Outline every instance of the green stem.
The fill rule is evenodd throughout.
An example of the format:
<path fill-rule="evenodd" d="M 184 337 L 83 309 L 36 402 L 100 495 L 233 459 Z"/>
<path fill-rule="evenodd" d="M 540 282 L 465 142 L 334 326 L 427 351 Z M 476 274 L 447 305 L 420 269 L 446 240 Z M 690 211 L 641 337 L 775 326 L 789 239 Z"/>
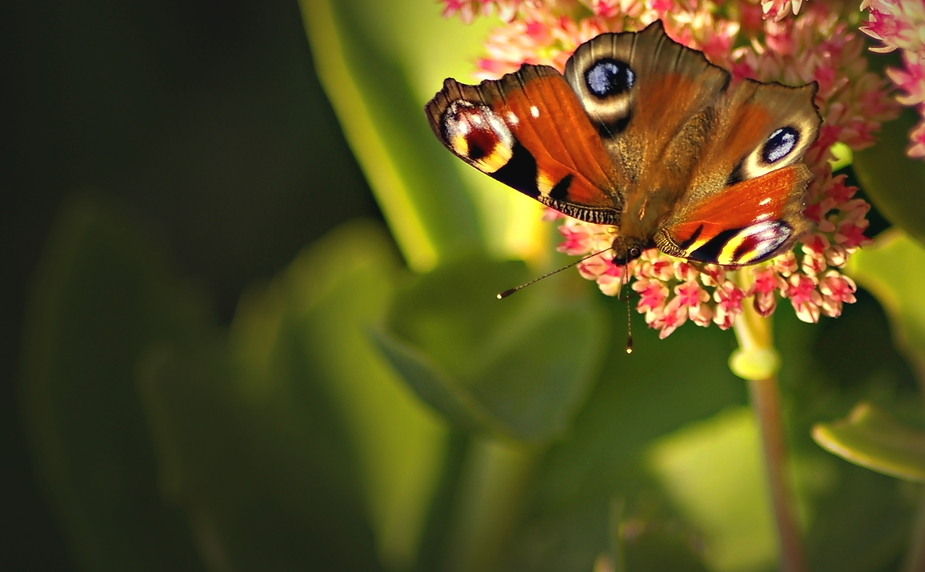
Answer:
<path fill-rule="evenodd" d="M 807 570 L 800 536 L 793 507 L 792 494 L 788 479 L 786 448 L 781 419 L 780 403 L 776 376 L 761 380 L 749 380 L 749 391 L 754 411 L 760 427 L 766 472 L 780 544 L 782 571 L 789 572 L 802 572 Z"/>
<path fill-rule="evenodd" d="M 733 355 L 730 364 L 735 374 L 747 379 L 751 403 L 760 431 L 767 479 L 779 540 L 781 571 L 786 572 L 803 572 L 807 570 L 806 561 L 795 511 L 795 504 L 789 480 L 789 470 L 778 383 L 776 372 L 779 366 L 779 360 L 773 345 L 770 319 L 760 317 L 750 305 L 746 305 L 742 315 L 736 321 L 735 330 L 740 347 Z"/>

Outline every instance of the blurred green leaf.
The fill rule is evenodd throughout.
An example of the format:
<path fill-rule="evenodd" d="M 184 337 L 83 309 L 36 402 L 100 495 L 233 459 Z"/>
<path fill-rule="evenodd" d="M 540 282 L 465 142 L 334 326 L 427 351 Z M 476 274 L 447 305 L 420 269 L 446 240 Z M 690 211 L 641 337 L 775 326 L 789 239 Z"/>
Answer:
<path fill-rule="evenodd" d="M 528 275 L 521 263 L 491 261 L 472 255 L 444 265 L 419 278 L 400 292 L 390 312 L 388 323 L 391 336 L 402 342 L 380 336 L 380 342 L 393 364 L 420 396 L 448 417 L 490 426 L 523 441 L 541 442 L 562 434 L 584 399 L 600 365 L 607 331 L 600 311 L 592 301 L 578 292 L 569 293 L 557 288 L 560 276 L 544 281 L 500 302 L 494 294 L 525 281 Z"/>
<path fill-rule="evenodd" d="M 614 498 L 627 500 L 626 519 L 639 526 L 661 526 L 681 518 L 648 469 L 646 451 L 652 440 L 684 427 L 688 423 L 708 418 L 731 404 L 744 405 L 746 394 L 743 382 L 732 375 L 725 363 L 735 343 L 731 333 L 712 328 L 682 327 L 666 340 L 659 340 L 657 331 L 642 327 L 639 316 L 634 315 L 634 353 L 628 356 L 624 350 L 626 338 L 617 334 L 608 341 L 607 358 L 592 391 L 574 420 L 565 440 L 553 442 L 538 464 L 528 488 L 525 514 L 506 551 L 507 569 L 552 572 L 587 571 L 598 556 L 606 552 L 610 543 L 607 532 L 612 520 L 608 508 Z M 601 305 L 604 321 L 619 324 L 626 322 L 626 301 L 609 299 Z M 691 555 L 677 554 L 680 562 Z"/>
<path fill-rule="evenodd" d="M 323 396 L 312 388 L 294 388 L 292 376 L 274 376 L 260 392 L 247 391 L 248 380 L 220 344 L 208 351 L 164 346 L 151 349 L 139 368 L 139 389 L 145 399 L 147 419 L 156 441 L 165 494 L 189 513 L 191 529 L 211 570 L 257 571 L 266 570 L 380 570 L 373 537 L 363 505 L 358 473 L 346 446 L 347 440 Z"/>
<path fill-rule="evenodd" d="M 394 369 L 401 374 L 404 381 L 423 401 L 429 404 L 449 422 L 466 431 L 498 432 L 504 430 L 495 421 L 487 410 L 464 388 L 460 387 L 432 360 L 426 355 L 409 344 L 383 330 L 377 329 L 369 332 Z"/>
<path fill-rule="evenodd" d="M 303 17 L 319 75 L 349 141 L 409 265 L 416 271 L 429 270 L 441 259 L 459 249 L 467 250 L 480 246 L 502 258 L 542 256 L 542 247 L 549 244 L 538 204 L 465 164 L 444 148 L 431 131 L 423 111 L 424 104 L 441 88 L 444 78 L 455 77 L 463 81 L 473 77 L 475 57 L 485 50 L 482 44 L 494 22 L 484 17 L 466 25 L 457 18 L 441 18 L 439 4 L 391 3 L 374 0 L 301 0 Z"/>
<path fill-rule="evenodd" d="M 730 405 L 744 405 L 746 401 L 745 384 L 728 370 L 726 360 L 736 344 L 732 333 L 713 328 L 683 327 L 664 340 L 659 340 L 657 331 L 638 327 L 641 321 L 634 315 L 634 353 L 628 356 L 623 349 L 625 338 L 612 336 L 606 361 L 593 391 L 576 419 L 568 441 L 555 444 L 546 459 L 534 504 L 539 510 L 552 510 L 578 502 L 592 493 L 609 495 L 622 480 L 629 466 L 633 466 L 653 440 L 694 422 L 709 418 Z M 625 319 L 625 301 L 611 300 L 604 315 L 613 324 Z"/>
<path fill-rule="evenodd" d="M 874 294 L 884 308 L 890 320 L 896 345 L 903 352 L 918 374 L 920 385 L 925 385 L 925 299 L 920 295 L 921 287 L 925 282 L 925 247 L 897 231 L 888 231 L 881 234 L 874 246 L 860 250 L 850 259 L 849 270 L 852 276 L 865 288 Z"/>
<path fill-rule="evenodd" d="M 430 527 L 447 530 L 438 551 L 418 562 L 415 571 L 450 570 L 457 572 L 477 572 L 498 568 L 498 562 L 507 549 L 510 533 L 519 523 L 523 508 L 525 483 L 530 482 L 536 459 L 543 449 L 512 440 L 474 435 L 469 438 L 463 460 L 455 474 L 456 478 L 450 510 L 435 514 Z"/>
<path fill-rule="evenodd" d="M 879 472 L 901 478 L 925 483 L 925 432 L 913 429 L 897 422 L 882 410 L 868 403 L 861 403 L 856 406 L 846 419 L 829 423 L 818 423 L 813 430 L 813 437 L 820 446 L 849 461 Z"/>
<path fill-rule="evenodd" d="M 425 521 L 442 468 L 445 428 L 401 385 L 371 346 L 365 330 L 381 320 L 393 291 L 397 262 L 386 234 L 368 222 L 344 225 L 299 255 L 286 272 L 265 288 L 251 290 L 244 298 L 232 326 L 229 344 L 223 355 L 181 355 L 155 370 L 145 383 L 153 426 L 159 430 L 165 473 L 175 475 L 175 495 L 197 515 L 197 524 L 207 523 L 207 535 L 237 570 L 342 570 L 407 569 L 416 557 Z M 191 414 L 200 409 L 210 412 L 208 416 Z"/>
<path fill-rule="evenodd" d="M 684 572 L 706 572 L 711 569 L 706 566 L 695 551 L 695 546 L 700 540 L 674 523 L 659 523 L 626 521 L 620 524 L 623 540 L 622 548 L 625 565 L 624 572 L 642 572 L 661 571 Z"/>
<path fill-rule="evenodd" d="M 314 245 L 293 263 L 286 278 L 289 303 L 305 341 L 308 355 L 304 358 L 320 369 L 325 389 L 336 406 L 357 457 L 370 520 L 374 530 L 381 560 L 388 568 L 401 569 L 414 559 L 436 488 L 442 475 L 447 434 L 445 422 L 439 418 L 406 387 L 373 345 L 369 332 L 372 327 L 382 323 L 391 304 L 400 264 L 391 239 L 380 226 L 361 222 L 345 225 Z"/>
<path fill-rule="evenodd" d="M 27 315 L 24 348 L 23 408 L 38 476 L 46 486 L 72 554 L 83 569 L 97 571 L 152 570 L 201 570 L 200 558 L 189 536 L 185 513 L 161 499 L 154 452 L 134 383 L 137 360 L 153 342 L 196 343 L 205 336 L 203 304 L 171 277 L 162 258 L 114 213 L 89 199 L 70 200 L 62 207 L 41 261 Z"/>
<path fill-rule="evenodd" d="M 301 0 L 303 17 L 319 76 L 343 127 L 346 136 L 362 167 L 401 249 L 413 269 L 428 270 L 441 258 L 459 248 L 471 248 L 480 243 L 480 231 L 473 205 L 453 171 L 451 156 L 436 142 L 424 116 L 422 99 L 416 95 L 412 85 L 413 66 L 395 52 L 428 27 L 441 25 L 436 9 L 425 24 L 420 18 L 400 18 L 395 7 L 383 11 L 384 4 L 367 0 L 336 2 L 328 0 Z M 446 37 L 439 43 L 454 45 L 454 39 Z M 383 26 L 383 18 L 393 25 Z M 415 8 L 423 12 L 424 5 Z"/>
<path fill-rule="evenodd" d="M 877 144 L 866 149 L 854 152 L 853 167 L 862 187 L 879 211 L 894 224 L 901 227 L 921 244 L 925 244 L 925 203 L 922 199 L 922 188 L 925 183 L 925 162 L 907 157 L 905 151 L 909 144 L 908 134 L 918 121 L 918 115 L 914 109 L 905 106 L 899 119 L 883 124 Z"/>
<path fill-rule="evenodd" d="M 685 516 L 703 535 L 706 558 L 711 570 L 722 572 L 764 568 L 774 563 L 777 556 L 777 544 L 763 474 L 759 435 L 750 409 L 740 408 L 724 412 L 708 420 L 673 433 L 654 443 L 649 451 L 649 462 L 656 477 Z"/>
<path fill-rule="evenodd" d="M 899 569 L 899 561 L 909 541 L 911 517 L 916 501 L 912 499 L 906 483 L 840 460 L 837 464 L 837 477 L 814 498 L 815 516 L 806 535 L 806 546 L 810 570 L 817 572 L 873 572 Z M 826 453 L 829 459 L 838 459 Z"/>

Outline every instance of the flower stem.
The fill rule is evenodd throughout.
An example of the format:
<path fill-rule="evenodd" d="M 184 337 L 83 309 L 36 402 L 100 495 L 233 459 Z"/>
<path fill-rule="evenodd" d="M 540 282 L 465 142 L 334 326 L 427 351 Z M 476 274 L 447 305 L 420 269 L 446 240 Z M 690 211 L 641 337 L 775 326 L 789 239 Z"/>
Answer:
<path fill-rule="evenodd" d="M 791 487 L 788 482 L 786 447 L 781 420 L 780 402 L 776 376 L 761 380 L 749 380 L 749 391 L 754 411 L 760 427 L 765 462 L 765 466 L 779 538 L 781 555 L 781 570 L 787 572 L 802 572 L 806 570 L 805 558 L 793 507 Z"/>
<path fill-rule="evenodd" d="M 795 504 L 789 480 L 789 470 L 778 383 L 776 372 L 779 365 L 779 360 L 773 346 L 770 319 L 759 316 L 750 305 L 746 305 L 742 315 L 738 317 L 734 327 L 740 347 L 732 356 L 730 363 L 734 373 L 747 379 L 751 403 L 760 430 L 766 473 L 778 535 L 780 554 L 780 564 L 782 572 L 803 572 L 807 570 L 806 561 L 794 508 Z"/>

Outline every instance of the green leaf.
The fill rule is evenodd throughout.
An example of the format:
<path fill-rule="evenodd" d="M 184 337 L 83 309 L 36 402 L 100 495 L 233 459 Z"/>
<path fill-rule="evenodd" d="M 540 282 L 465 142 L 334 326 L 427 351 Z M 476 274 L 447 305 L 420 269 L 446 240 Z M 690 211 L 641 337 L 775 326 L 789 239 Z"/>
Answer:
<path fill-rule="evenodd" d="M 241 370 L 222 344 L 209 349 L 168 346 L 153 347 L 139 366 L 139 390 L 145 398 L 146 418 L 154 434 L 165 494 L 188 511 L 192 531 L 213 569 L 255 572 L 263 570 L 380 570 L 357 475 L 344 435 L 322 394 L 312 389 L 293 387 L 291 376 L 274 375 L 257 391 L 255 380 Z"/>
<path fill-rule="evenodd" d="M 432 360 L 428 356 L 400 338 L 380 329 L 370 330 L 370 336 L 376 341 L 379 348 L 388 359 L 397 372 L 401 374 L 404 381 L 415 393 L 421 399 L 442 414 L 445 419 L 460 428 L 469 431 L 498 432 L 503 431 L 503 427 L 498 425 L 488 411 L 464 388 L 459 386 Z"/>
<path fill-rule="evenodd" d="M 849 269 L 852 276 L 865 288 L 874 294 L 888 315 L 896 344 L 916 370 L 921 384 L 925 384 L 925 298 L 921 294 L 921 288 L 925 281 L 925 247 L 897 231 L 889 231 L 881 234 L 874 246 L 862 249 L 850 259 Z"/>
<path fill-rule="evenodd" d="M 178 500 L 193 508 L 197 523 L 203 523 L 213 543 L 238 570 L 350 570 L 407 569 L 417 556 L 427 514 L 443 468 L 445 428 L 399 381 L 370 344 L 366 332 L 370 325 L 381 321 L 392 294 L 398 264 L 387 235 L 370 223 L 354 223 L 342 226 L 300 254 L 286 271 L 265 288 L 253 288 L 243 299 L 234 320 L 227 347 L 210 352 L 169 352 L 153 355 L 143 386 L 148 397 L 150 421 L 160 438 L 163 466 Z"/>
<path fill-rule="evenodd" d="M 301 0 L 302 13 L 318 73 L 345 133 L 405 258 L 415 271 L 427 271 L 453 252 L 481 247 L 501 258 L 538 256 L 549 242 L 540 218 L 540 205 L 467 165 L 444 148 L 429 127 L 423 111 L 424 104 L 441 88 L 444 78 L 453 77 L 473 83 L 474 59 L 485 50 L 482 44 L 493 22 L 490 18 L 480 18 L 468 25 L 455 18 L 441 18 L 439 4 L 393 3 L 370 0 Z"/>
<path fill-rule="evenodd" d="M 821 447 L 851 462 L 885 474 L 912 481 L 925 482 L 925 432 L 907 427 L 893 420 L 887 413 L 868 403 L 862 403 L 857 405 L 846 419 L 830 423 L 819 423 L 813 429 L 813 437 Z"/>
<path fill-rule="evenodd" d="M 539 487 L 535 504 L 549 511 L 576 502 L 594 492 L 607 496 L 653 440 L 693 422 L 708 418 L 730 405 L 743 405 L 747 399 L 744 383 L 730 372 L 726 364 L 728 354 L 734 347 L 733 333 L 687 324 L 662 341 L 655 330 L 639 327 L 642 321 L 634 315 L 634 353 L 628 356 L 623 350 L 624 338 L 614 336 L 595 388 L 576 420 L 568 441 L 555 444 L 550 451 Z M 625 320 L 625 301 L 613 300 L 604 316 L 613 324 Z"/>
<path fill-rule="evenodd" d="M 686 517 L 704 535 L 705 553 L 711 570 L 726 571 L 763 568 L 774 563 L 777 549 L 765 486 L 758 434 L 752 412 L 746 408 L 727 411 L 706 421 L 673 433 L 653 444 L 649 451 L 650 465 L 659 481 Z"/>
<path fill-rule="evenodd" d="M 468 43 L 457 44 L 447 23 L 441 21 L 435 8 L 426 20 L 403 12 L 400 5 L 362 0 L 335 2 L 328 0 L 301 0 L 303 17 L 319 76 L 351 145 L 403 253 L 412 267 L 418 270 L 431 268 L 444 256 L 460 248 L 470 248 L 480 243 L 480 232 L 473 203 L 462 187 L 452 165 L 453 156 L 441 147 L 432 134 L 423 112 L 424 99 L 413 86 L 421 83 L 418 69 L 403 56 L 414 52 L 407 44 L 414 38 L 433 35 L 437 29 L 447 36 L 432 45 L 472 45 Z M 412 7 L 427 16 L 426 5 Z M 423 47 L 418 59 L 434 50 Z M 434 93 L 440 86 L 438 79 L 433 85 Z"/>
<path fill-rule="evenodd" d="M 854 153 L 854 170 L 864 190 L 881 213 L 894 224 L 901 227 L 919 242 L 925 245 L 925 203 L 922 199 L 922 188 L 925 183 L 925 160 L 908 158 L 905 153 L 909 143 L 908 134 L 920 118 L 914 109 L 905 107 L 899 119 L 883 124 L 878 143 L 870 148 Z"/>
<path fill-rule="evenodd" d="M 44 482 L 72 554 L 82 569 L 98 571 L 151 570 L 201 570 L 200 558 L 188 534 L 187 515 L 161 497 L 155 457 L 134 380 L 138 358 L 154 343 L 172 342 L 191 343 L 204 337 L 203 304 L 170 275 L 162 258 L 113 212 L 87 199 L 65 202 L 41 260 L 27 316 L 24 349 L 23 409 L 38 476 Z"/>
<path fill-rule="evenodd" d="M 607 326 L 593 303 L 578 292 L 569 293 L 556 288 L 557 279 L 549 279 L 500 302 L 494 294 L 524 281 L 528 276 L 521 263 L 500 263 L 473 256 L 457 260 L 415 280 L 399 294 L 388 319 L 389 335 L 377 337 L 392 364 L 421 398 L 449 418 L 469 426 L 489 427 L 526 441 L 541 442 L 561 434 L 584 399 L 601 362 Z"/>
<path fill-rule="evenodd" d="M 647 447 L 656 439 L 697 420 L 710 417 L 731 404 L 743 405 L 746 398 L 744 383 L 730 372 L 725 362 L 734 345 L 733 333 L 687 325 L 662 341 L 656 331 L 644 327 L 640 316 L 633 315 L 634 354 L 628 355 L 624 352 L 625 336 L 611 336 L 606 360 L 592 391 L 572 423 L 566 439 L 552 443 L 538 464 L 527 492 L 526 510 L 519 528 L 508 543 L 507 558 L 509 569 L 556 572 L 588 570 L 599 555 L 607 550 L 608 507 L 614 498 L 627 500 L 627 517 L 636 529 L 670 523 L 680 536 L 688 533 L 689 526 L 676 527 L 680 517 L 653 478 L 645 462 Z M 607 323 L 617 324 L 616 331 L 622 334 L 626 316 L 626 301 L 608 299 L 600 312 Z M 683 550 L 679 554 L 662 556 L 680 561 L 687 559 Z M 695 562 L 681 569 L 697 569 Z M 646 558 L 640 546 L 639 559 Z"/>
<path fill-rule="evenodd" d="M 305 344 L 304 365 L 318 368 L 323 386 L 344 426 L 357 461 L 368 517 L 374 532 L 381 562 L 390 569 L 404 569 L 416 556 L 425 528 L 425 521 L 444 469 L 447 425 L 409 391 L 375 347 L 368 331 L 384 320 L 394 294 L 400 263 L 389 236 L 380 226 L 362 222 L 344 225 L 307 250 L 292 264 L 285 278 L 289 309 Z"/>
<path fill-rule="evenodd" d="M 899 569 L 899 561 L 909 544 L 913 507 L 909 488 L 892 478 L 849 463 L 839 462 L 832 469 L 834 478 L 825 488 L 817 493 L 813 506 L 815 513 L 805 539 L 809 569 L 815 572 L 864 572 Z M 829 460 L 837 459 L 821 451 Z"/>

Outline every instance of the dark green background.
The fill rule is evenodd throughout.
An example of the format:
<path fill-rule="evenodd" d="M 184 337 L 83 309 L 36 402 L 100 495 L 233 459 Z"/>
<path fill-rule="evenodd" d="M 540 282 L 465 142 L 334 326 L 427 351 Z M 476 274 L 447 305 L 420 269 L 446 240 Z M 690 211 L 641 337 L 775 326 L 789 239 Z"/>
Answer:
<path fill-rule="evenodd" d="M 102 197 L 142 225 L 142 233 L 171 255 L 178 274 L 194 279 L 213 300 L 217 314 L 227 323 L 244 285 L 269 278 L 290 262 L 299 250 L 347 218 L 379 214 L 316 79 L 297 3 L 285 0 L 205 2 L 196 0 L 140 2 L 106 0 L 34 2 L 15 0 L 0 7 L 0 37 L 5 44 L 4 107 L 0 227 L 3 264 L 0 355 L 0 418 L 2 437 L 0 567 L 4 570 L 70 570 L 64 544 L 33 476 L 17 402 L 23 311 L 31 278 L 55 214 L 64 197 L 77 192 Z"/>
<path fill-rule="evenodd" d="M 0 8 L 0 37 L 5 43 L 4 118 L 2 230 L 4 302 L 0 319 L 5 338 L 1 340 L 3 451 L 1 570 L 72 570 L 64 543 L 33 473 L 17 401 L 24 306 L 37 263 L 54 218 L 64 198 L 85 193 L 112 207 L 173 263 L 172 273 L 199 286 L 222 324 L 228 324 L 244 287 L 266 281 L 288 266 L 298 252 L 346 219 L 380 216 L 315 77 L 298 3 L 279 0 L 259 2 L 117 2 L 113 0 L 35 3 L 18 0 Z M 877 379 L 919 411 L 914 376 L 893 347 L 885 317 L 875 299 L 863 292 L 839 320 L 824 319 L 817 327 L 798 323 L 784 302 L 777 322 L 778 344 L 785 358 L 782 385 L 797 449 L 834 462 L 845 479 L 818 499 L 821 524 L 855 523 L 852 532 L 818 526 L 807 540 L 815 554 L 835 563 L 846 543 L 883 527 L 868 516 L 887 504 L 868 492 L 899 489 L 895 481 L 830 457 L 809 440 L 810 425 L 843 416 L 855 402 L 877 395 Z M 613 351 L 576 430 L 575 444 L 634 443 L 635 414 L 651 419 L 659 435 L 677 427 L 671 408 L 705 394 L 703 375 L 730 391 L 710 396 L 697 418 L 712 415 L 721 404 L 745 404 L 744 386 L 726 377 L 725 359 L 736 345 L 731 334 L 687 326 L 661 344 L 650 330 L 637 332 L 638 350 L 631 360 Z M 607 467 L 592 467 L 595 457 L 563 444 L 537 488 L 556 498 L 568 468 L 579 467 L 603 482 L 612 477 Z M 623 302 L 596 296 L 595 304 L 614 325 L 613 347 L 622 347 Z M 893 548 L 869 569 L 892 569 L 901 548 Z M 421 9 L 440 15 L 437 2 L 420 0 Z M 624 460 L 606 450 L 610 471 Z M 707 354 L 692 340 L 713 348 Z M 448 287 L 435 291 L 457 297 Z M 880 230 L 887 223 L 872 215 Z"/>

